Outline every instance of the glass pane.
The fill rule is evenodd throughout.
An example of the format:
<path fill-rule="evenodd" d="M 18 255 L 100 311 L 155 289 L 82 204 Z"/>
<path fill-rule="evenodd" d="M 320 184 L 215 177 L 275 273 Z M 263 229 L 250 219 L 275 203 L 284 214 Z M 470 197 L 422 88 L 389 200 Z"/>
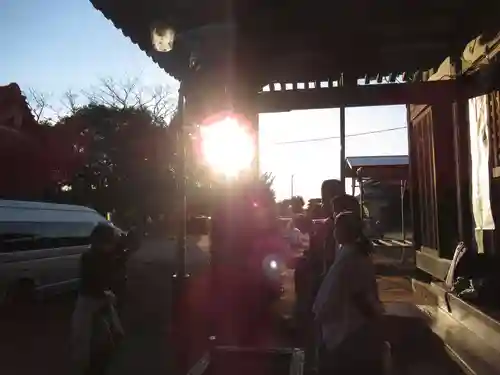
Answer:
<path fill-rule="evenodd" d="M 85 245 L 89 244 L 89 238 L 95 226 L 95 223 L 88 222 L 82 223 L 76 223 L 73 222 L 69 223 L 40 223 L 38 229 L 39 239 L 38 241 L 46 247 L 59 247 L 72 246 Z"/>
<path fill-rule="evenodd" d="M 90 243 L 89 238 L 96 224 L 91 222 L 75 223 L 50 223 L 0 222 L 0 251 L 4 252 L 21 251 L 72 246 L 87 245 Z"/>
<path fill-rule="evenodd" d="M 10 223 L 0 222 L 0 252 L 8 252 L 28 250 L 32 250 L 35 246 L 36 230 L 35 223 Z"/>

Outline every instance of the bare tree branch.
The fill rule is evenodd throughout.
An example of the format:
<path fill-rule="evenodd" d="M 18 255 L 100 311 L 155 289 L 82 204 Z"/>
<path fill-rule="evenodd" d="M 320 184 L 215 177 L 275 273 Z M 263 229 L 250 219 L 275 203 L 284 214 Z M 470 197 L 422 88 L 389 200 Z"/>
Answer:
<path fill-rule="evenodd" d="M 98 84 L 87 89 L 76 92 L 70 89 L 65 92 L 56 106 L 51 103 L 52 96 L 46 93 L 39 92 L 31 88 L 25 94 L 30 108 L 36 121 L 54 123 L 66 116 L 75 114 L 82 105 L 91 104 L 107 106 L 118 110 L 135 109 L 147 112 L 151 117 L 154 123 L 159 126 L 166 126 L 176 110 L 177 100 L 176 92 L 167 85 L 159 85 L 152 87 L 143 86 L 138 78 L 128 78 L 118 82 L 112 78 L 105 78 L 100 80 Z"/>
<path fill-rule="evenodd" d="M 153 120 L 157 124 L 164 124 L 174 114 L 176 107 L 176 100 L 175 93 L 167 86 L 160 85 L 150 89 L 146 89 L 140 82 L 138 78 L 127 79 L 122 81 L 117 81 L 111 78 L 105 78 L 100 80 L 98 86 L 93 86 L 88 90 L 82 92 L 89 102 L 98 105 L 103 105 L 122 110 L 133 108 L 149 112 Z"/>
<path fill-rule="evenodd" d="M 71 115 L 75 114 L 79 107 L 77 103 L 79 95 L 72 90 L 70 89 L 64 93 L 62 98 L 61 101 L 62 106 L 64 111 L 69 113 Z"/>
<path fill-rule="evenodd" d="M 42 92 L 39 92 L 32 88 L 29 88 L 27 93 L 25 93 L 27 100 L 28 105 L 34 117 L 37 122 L 48 120 L 52 120 L 49 118 L 45 118 L 44 115 L 48 109 L 52 108 L 49 104 L 50 95 Z"/>

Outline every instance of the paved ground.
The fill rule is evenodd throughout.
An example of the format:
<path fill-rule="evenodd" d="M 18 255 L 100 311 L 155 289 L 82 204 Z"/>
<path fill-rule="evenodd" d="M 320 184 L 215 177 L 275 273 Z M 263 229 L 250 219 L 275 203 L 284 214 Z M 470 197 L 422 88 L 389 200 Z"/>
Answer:
<path fill-rule="evenodd" d="M 434 334 L 428 326 L 424 315 L 416 306 L 424 302 L 416 300 L 412 291 L 410 278 L 405 277 L 380 275 L 377 281 L 381 300 L 384 304 L 387 314 L 383 322 L 384 333 L 386 338 L 391 344 L 393 357 L 394 373 L 400 375 L 414 375 L 426 373 L 430 375 L 459 375 L 463 374 L 460 368 L 451 358 L 445 349 L 443 342 Z"/>
<path fill-rule="evenodd" d="M 124 314 L 124 324 L 127 335 L 126 340 L 117 355 L 110 373 L 114 375 L 145 374 L 151 375 L 171 373 L 172 349 L 169 344 L 168 331 L 171 291 L 171 277 L 175 245 L 167 241 L 149 241 L 131 261 L 129 274 L 130 280 L 127 308 Z M 35 309 L 28 317 L 2 318 L 0 325 L 0 374 L 13 375 L 37 375 L 41 374 L 68 375 L 68 346 L 69 324 L 73 303 L 72 298 L 65 298 L 47 303 Z M 442 343 L 436 341 L 421 320 L 407 316 L 415 313 L 407 306 L 414 303 L 411 297 L 409 281 L 405 278 L 384 276 L 378 279 L 384 302 L 389 303 L 392 313 L 404 316 L 389 319 L 386 327 L 394 345 L 395 361 L 402 374 L 410 374 L 414 371 L 436 374 L 455 375 L 460 373 L 442 350 Z M 206 263 L 208 258 L 206 241 L 198 242 L 191 240 L 189 245 L 188 260 L 189 267 L 193 269 Z M 279 308 L 283 314 L 289 313 L 293 306 L 293 284 L 289 281 L 286 288 L 286 297 Z M 290 281 L 293 279 L 293 271 L 288 276 Z"/>
<path fill-rule="evenodd" d="M 171 276 L 175 245 L 172 241 L 150 241 L 131 259 L 129 273 L 130 281 L 127 308 L 124 314 L 124 321 L 127 337 L 114 363 L 111 374 L 123 375 L 134 374 L 164 374 L 168 372 L 171 351 L 168 346 L 167 325 L 169 320 L 171 289 Z M 73 306 L 73 299 L 66 297 L 39 306 L 26 317 L 2 317 L 0 323 L 0 375 L 38 375 L 42 374 L 61 375 L 68 375 L 68 343 L 70 318 Z M 206 243 L 201 242 L 202 249 L 191 239 L 188 254 L 189 267 L 195 267 L 207 261 Z"/>

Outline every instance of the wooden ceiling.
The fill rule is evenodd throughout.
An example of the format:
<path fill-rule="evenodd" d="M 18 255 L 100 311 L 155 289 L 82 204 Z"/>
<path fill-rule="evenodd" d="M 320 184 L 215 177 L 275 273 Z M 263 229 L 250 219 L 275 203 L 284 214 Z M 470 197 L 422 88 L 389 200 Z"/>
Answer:
<path fill-rule="evenodd" d="M 164 70 L 178 79 L 186 77 L 190 55 L 195 49 L 199 56 L 200 66 L 206 72 L 220 71 L 228 68 L 263 84 L 279 81 L 291 82 L 337 78 L 341 73 L 351 77 L 420 71 L 435 68 L 448 56 L 461 52 L 468 41 L 481 34 L 497 34 L 500 3 L 484 0 L 469 1 L 465 0 L 351 0 L 347 1 L 317 0 L 232 0 L 90 0 L 109 20 L 153 59 Z M 150 37 L 151 27 L 158 24 L 169 25 L 176 30 L 178 37 L 172 52 L 162 53 L 153 50 Z M 201 32 L 203 26 L 230 23 L 236 28 L 216 32 L 210 27 Z"/>

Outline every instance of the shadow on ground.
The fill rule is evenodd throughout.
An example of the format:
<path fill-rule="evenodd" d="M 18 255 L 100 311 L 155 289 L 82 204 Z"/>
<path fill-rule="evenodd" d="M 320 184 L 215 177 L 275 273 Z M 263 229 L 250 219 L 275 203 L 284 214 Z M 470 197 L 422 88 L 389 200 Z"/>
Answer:
<path fill-rule="evenodd" d="M 168 333 L 168 324 L 170 316 L 171 289 L 171 276 L 174 269 L 175 245 L 174 241 L 156 240 L 148 240 L 129 263 L 129 285 L 126 305 L 123 320 L 127 336 L 114 361 L 110 374 L 122 375 L 135 374 L 169 374 L 171 355 Z M 74 303 L 74 296 L 64 296 L 39 304 L 22 316 L 0 316 L 0 374 L 13 375 L 38 375 L 42 374 L 61 375 L 69 375 L 69 345 L 70 321 Z M 188 267 L 194 270 L 206 264 L 208 259 L 208 250 L 203 239 L 189 239 L 187 259 Z"/>
<path fill-rule="evenodd" d="M 147 242 L 131 261 L 129 268 L 129 287 L 123 320 L 127 336 L 115 358 L 110 373 L 111 375 L 164 374 L 172 374 L 173 347 L 169 337 L 169 327 L 172 291 L 171 276 L 174 270 L 175 244 L 171 241 L 152 240 Z M 38 306 L 24 316 L 10 317 L 2 316 L 0 323 L 0 374 L 31 375 L 49 374 L 54 375 L 69 375 L 68 361 L 69 349 L 69 324 L 74 300 L 70 296 L 53 300 Z M 422 320 L 403 317 L 388 317 L 383 326 L 392 344 L 395 364 L 399 374 L 411 374 L 422 373 L 446 375 L 460 374 L 460 370 L 454 365 L 445 351 L 442 343 L 430 330 Z M 187 259 L 190 270 L 194 272 L 208 263 L 208 250 L 206 238 L 189 239 Z M 408 288 L 408 281 L 398 278 L 382 277 L 386 298 L 402 300 Z"/>
<path fill-rule="evenodd" d="M 391 344 L 395 374 L 414 375 L 425 373 L 429 375 L 458 375 L 463 374 L 460 367 L 452 360 L 445 348 L 443 341 L 436 335 L 432 331 L 423 319 L 410 317 L 388 316 L 383 323 L 384 332 L 385 336 Z"/>

